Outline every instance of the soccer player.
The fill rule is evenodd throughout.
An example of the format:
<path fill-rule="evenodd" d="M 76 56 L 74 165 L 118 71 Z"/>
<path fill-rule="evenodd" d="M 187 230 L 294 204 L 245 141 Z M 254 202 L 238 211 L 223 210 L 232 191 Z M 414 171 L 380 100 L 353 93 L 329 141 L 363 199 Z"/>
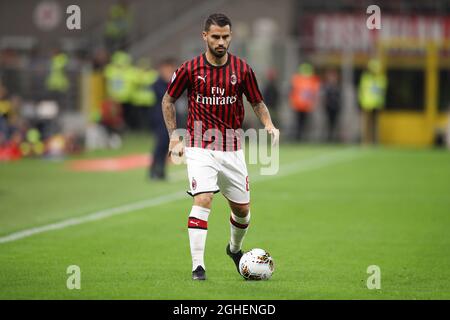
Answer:
<path fill-rule="evenodd" d="M 278 141 L 279 132 L 272 123 L 268 109 L 264 103 L 253 71 L 245 61 L 229 53 L 228 49 L 232 38 L 231 20 L 223 14 L 212 14 L 207 18 L 202 35 L 206 45 L 206 52 L 182 64 L 173 75 L 162 103 L 164 119 L 170 137 L 169 148 L 169 155 L 181 157 L 185 153 L 190 185 L 189 193 L 193 198 L 193 205 L 188 218 L 188 229 L 192 262 L 192 280 L 206 280 L 204 254 L 207 232 L 208 219 L 214 194 L 220 191 L 228 201 L 231 211 L 230 221 L 231 237 L 225 252 L 230 255 L 239 273 L 239 261 L 243 253 L 241 247 L 250 222 L 250 207 L 249 180 L 239 133 L 244 117 L 243 93 L 251 104 L 255 113 L 271 136 L 273 144 Z M 174 103 L 187 88 L 188 94 L 188 114 L 187 131 L 184 149 L 176 132 L 176 113 Z"/>

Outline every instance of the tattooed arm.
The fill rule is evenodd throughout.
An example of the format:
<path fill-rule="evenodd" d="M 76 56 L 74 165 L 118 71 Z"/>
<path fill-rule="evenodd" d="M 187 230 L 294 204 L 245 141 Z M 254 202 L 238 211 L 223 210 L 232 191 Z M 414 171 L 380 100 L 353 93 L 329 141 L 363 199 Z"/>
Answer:
<path fill-rule="evenodd" d="M 279 136 L 279 130 L 273 125 L 270 114 L 267 107 L 263 101 L 256 103 L 252 103 L 252 106 L 255 113 L 268 132 L 268 133 L 272 135 L 273 140 L 272 143 L 274 144 L 278 142 Z"/>
<path fill-rule="evenodd" d="M 175 103 L 176 99 L 172 97 L 166 92 L 162 100 L 162 109 L 163 115 L 167 130 L 168 130 L 169 138 L 173 137 L 172 136 L 172 133 L 177 129 L 176 124 L 176 114 Z"/>
<path fill-rule="evenodd" d="M 265 127 L 265 128 L 274 127 L 274 126 L 271 119 L 270 114 L 267 107 L 263 101 L 260 102 L 251 104 L 255 113 L 261 122 Z"/>
<path fill-rule="evenodd" d="M 176 99 L 172 97 L 166 92 L 162 100 L 162 111 L 164 119 L 168 133 L 170 141 L 169 146 L 169 155 L 170 157 L 173 151 L 177 151 L 176 153 L 181 157 L 183 153 L 182 147 L 180 145 L 180 141 L 178 136 L 176 136 L 176 131 L 177 127 L 176 122 L 176 114 L 175 103 Z"/>

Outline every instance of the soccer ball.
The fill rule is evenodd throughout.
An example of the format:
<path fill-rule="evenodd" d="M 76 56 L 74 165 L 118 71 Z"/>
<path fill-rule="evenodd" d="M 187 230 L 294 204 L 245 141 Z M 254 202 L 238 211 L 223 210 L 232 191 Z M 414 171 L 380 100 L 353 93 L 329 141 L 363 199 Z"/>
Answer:
<path fill-rule="evenodd" d="M 240 274 L 247 280 L 266 280 L 270 279 L 273 273 L 274 269 L 274 265 L 273 260 L 269 253 L 262 249 L 256 248 L 244 253 L 240 260 L 239 267 Z"/>

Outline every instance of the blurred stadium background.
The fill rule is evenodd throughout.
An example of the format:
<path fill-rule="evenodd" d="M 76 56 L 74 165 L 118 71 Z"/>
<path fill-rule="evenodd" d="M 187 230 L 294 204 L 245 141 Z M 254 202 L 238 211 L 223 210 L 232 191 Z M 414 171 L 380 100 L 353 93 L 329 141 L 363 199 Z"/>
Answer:
<path fill-rule="evenodd" d="M 181 62 L 202 51 L 204 45 L 200 37 L 203 20 L 210 11 L 225 11 L 234 19 L 232 51 L 250 61 L 258 76 L 261 88 L 277 94 L 279 98 L 269 105 L 285 140 L 295 136 L 297 122 L 289 100 L 291 79 L 301 63 L 311 63 L 322 85 L 326 82 L 327 71 L 334 70 L 338 72 L 338 83 L 341 93 L 338 104 L 340 108 L 336 138 L 339 142 L 354 143 L 362 140 L 358 95 L 359 80 L 370 59 L 379 59 L 388 80 L 384 106 L 377 125 L 379 142 L 385 145 L 428 146 L 445 143 L 448 131 L 449 87 L 449 47 L 450 27 L 447 1 L 381 1 L 377 4 L 382 8 L 382 30 L 369 30 L 366 26 L 368 1 L 279 1 L 273 8 L 269 2 L 206 1 L 194 0 L 181 3 L 173 1 L 126 1 L 118 2 L 105 0 L 98 3 L 80 1 L 82 30 L 69 30 L 66 25 L 68 1 L 19 1 L 12 3 L 2 1 L 0 37 L 1 58 L 0 63 L 2 90 L 2 101 L 9 100 L 14 107 L 11 112 L 22 120 L 19 126 L 39 128 L 44 139 L 57 133 L 74 134 L 84 139 L 88 125 L 101 122 L 103 106 L 108 99 L 108 82 L 104 72 L 116 50 L 123 50 L 131 64 L 123 68 L 134 68 L 144 73 L 153 70 L 163 58 L 172 57 Z M 323 94 L 311 114 L 305 134 L 308 142 L 322 142 L 326 140 L 327 125 Z M 128 122 L 126 129 L 143 129 L 147 124 Z M 247 126 L 258 124 L 251 112 L 247 112 Z M 142 79 L 131 91 L 146 84 Z M 55 75 L 52 83 L 49 79 L 53 71 Z M 20 25 L 16 20 L 18 16 L 22 17 Z M 137 103 L 131 98 L 126 103 Z M 180 113 L 186 110 L 180 106 Z"/>
<path fill-rule="evenodd" d="M 251 0 L 170 0 L 88 1 L 19 0 L 0 2 L 0 276 L 1 298 L 286 298 L 450 298 L 449 247 L 450 173 L 450 2 L 446 0 L 425 1 L 305 0 Z M 276 126 L 281 129 L 281 178 L 270 185 L 258 183 L 256 168 L 251 167 L 255 181 L 253 197 L 255 231 L 249 233 L 247 246 L 263 246 L 273 253 L 280 274 L 256 292 L 254 283 L 241 288 L 230 268 L 222 267 L 223 254 L 211 253 L 211 278 L 217 278 L 203 291 L 189 283 L 187 237 L 184 227 L 190 200 L 182 194 L 186 187 L 185 169 L 169 165 L 167 181 L 149 181 L 148 169 L 155 140 L 151 119 L 155 101 L 152 86 L 158 76 L 159 61 L 170 58 L 180 63 L 204 51 L 201 32 L 205 18 L 212 12 L 225 12 L 233 21 L 233 39 L 230 51 L 245 58 L 254 69 Z M 365 289 L 366 267 L 379 261 L 387 268 L 387 285 L 381 295 Z M 65 289 L 66 266 L 80 263 L 89 289 L 75 293 Z M 209 236 L 209 250 L 222 246 L 227 238 L 225 215 L 218 214 Z M 294 75 L 306 77 L 312 99 L 303 107 L 294 108 L 293 88 L 302 81 Z M 374 3 L 381 8 L 381 30 L 368 30 L 366 9 Z M 66 7 L 75 4 L 81 8 L 81 30 L 68 30 Z M 117 211 L 135 214 L 70 228 L 73 216 L 80 224 Z M 273 215 L 267 209 L 284 215 L 291 225 L 272 230 Z M 261 126 L 248 105 L 246 109 L 245 128 Z M 186 118 L 185 100 L 176 104 L 181 128 Z M 169 270 L 170 275 L 156 284 L 151 281 L 161 270 Z M 217 203 L 217 209 L 226 212 L 224 201 Z M 171 224 L 167 232 L 157 226 Z M 149 251 L 159 263 L 153 266 Z M 348 273 L 357 274 L 356 285 Z"/>

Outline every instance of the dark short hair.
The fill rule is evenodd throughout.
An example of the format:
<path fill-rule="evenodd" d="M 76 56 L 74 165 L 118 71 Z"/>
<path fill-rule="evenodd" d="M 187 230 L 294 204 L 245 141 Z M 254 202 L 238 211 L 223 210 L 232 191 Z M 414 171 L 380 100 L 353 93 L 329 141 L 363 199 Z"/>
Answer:
<path fill-rule="evenodd" d="M 224 26 L 229 25 L 231 30 L 232 25 L 231 22 L 231 21 L 226 15 L 219 13 L 213 13 L 215 14 L 211 14 L 206 20 L 204 26 L 204 31 L 209 31 L 211 25 L 216 25 L 220 27 L 226 27 Z"/>

